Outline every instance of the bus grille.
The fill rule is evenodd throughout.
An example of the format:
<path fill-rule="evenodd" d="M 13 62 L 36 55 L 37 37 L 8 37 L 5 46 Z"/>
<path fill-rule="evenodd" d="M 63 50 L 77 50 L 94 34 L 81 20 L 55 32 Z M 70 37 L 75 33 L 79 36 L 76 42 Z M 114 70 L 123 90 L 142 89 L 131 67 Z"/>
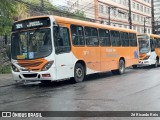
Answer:
<path fill-rule="evenodd" d="M 37 77 L 37 74 L 24 74 L 22 75 L 26 78 L 30 78 Z"/>
<path fill-rule="evenodd" d="M 22 67 L 36 67 L 42 64 L 42 62 L 31 62 L 33 63 L 29 62 L 31 63 L 17 63 Z"/>

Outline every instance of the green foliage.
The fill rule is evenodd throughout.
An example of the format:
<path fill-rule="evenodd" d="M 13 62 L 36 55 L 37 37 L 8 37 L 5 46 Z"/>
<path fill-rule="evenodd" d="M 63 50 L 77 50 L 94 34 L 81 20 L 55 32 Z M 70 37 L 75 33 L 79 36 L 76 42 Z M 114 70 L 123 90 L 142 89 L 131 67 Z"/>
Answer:
<path fill-rule="evenodd" d="M 0 5 L 0 35 L 8 34 L 10 32 L 12 23 L 13 21 L 12 17 L 13 19 L 13 17 L 16 13 L 16 6 L 14 1 L 12 0 L 1 0 Z"/>
<path fill-rule="evenodd" d="M 41 6 L 41 0 L 23 0 L 24 2 L 37 6 Z M 46 8 L 51 10 L 52 9 L 57 9 L 49 2 L 47 1 L 49 0 L 43 0 L 44 6 Z"/>
<path fill-rule="evenodd" d="M 86 17 L 83 11 L 77 10 L 73 13 L 76 15 L 72 18 L 76 19 L 83 20 L 87 21 Z"/>
<path fill-rule="evenodd" d="M 10 65 L 6 65 L 1 67 L 0 68 L 0 74 L 4 74 L 11 73 L 11 66 Z"/>
<path fill-rule="evenodd" d="M 18 20 L 28 18 L 30 16 L 28 7 L 23 3 L 17 2 L 16 6 L 17 14 L 15 19 Z"/>

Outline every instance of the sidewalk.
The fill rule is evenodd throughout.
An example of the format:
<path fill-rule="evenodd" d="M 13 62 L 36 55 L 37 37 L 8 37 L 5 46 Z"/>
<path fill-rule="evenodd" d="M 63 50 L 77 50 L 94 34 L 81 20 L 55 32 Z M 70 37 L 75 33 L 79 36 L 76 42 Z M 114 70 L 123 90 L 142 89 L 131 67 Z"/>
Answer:
<path fill-rule="evenodd" d="M 10 85 L 15 83 L 15 82 L 12 77 L 12 74 L 0 74 L 0 86 L 5 86 Z"/>

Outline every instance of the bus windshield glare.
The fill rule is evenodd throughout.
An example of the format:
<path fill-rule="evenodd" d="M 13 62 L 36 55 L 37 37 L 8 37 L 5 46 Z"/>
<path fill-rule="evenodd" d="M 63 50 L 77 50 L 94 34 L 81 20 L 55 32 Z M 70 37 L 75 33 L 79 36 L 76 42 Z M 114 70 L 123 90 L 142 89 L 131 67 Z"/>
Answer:
<path fill-rule="evenodd" d="M 138 39 L 139 43 L 139 50 L 140 54 L 144 54 L 149 52 L 150 48 L 149 50 L 149 40 L 143 39 L 144 38 L 140 38 Z"/>
<path fill-rule="evenodd" d="M 11 45 L 12 53 L 12 58 L 15 59 L 35 59 L 39 58 L 46 57 L 51 54 L 52 50 L 51 35 L 51 30 L 48 28 L 43 29 L 37 28 L 37 29 L 26 31 L 12 33 L 12 47 Z"/>

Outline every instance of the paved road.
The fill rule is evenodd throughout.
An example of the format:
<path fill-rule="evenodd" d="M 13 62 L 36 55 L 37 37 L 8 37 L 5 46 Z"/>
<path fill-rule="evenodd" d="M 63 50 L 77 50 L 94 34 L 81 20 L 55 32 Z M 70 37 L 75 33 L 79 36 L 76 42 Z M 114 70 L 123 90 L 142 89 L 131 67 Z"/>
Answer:
<path fill-rule="evenodd" d="M 160 111 L 160 67 L 154 68 L 144 67 L 146 68 L 131 69 L 127 69 L 125 75 L 116 75 L 118 76 L 113 75 L 109 72 L 98 75 L 97 74 L 88 76 L 86 81 L 77 84 L 73 84 L 69 81 L 53 82 L 53 84 L 48 86 L 40 84 L 13 85 L 0 87 L 0 111 L 11 111 L 9 110 L 16 111 Z M 129 120 L 133 118 L 110 118 L 110 120 Z M 140 120 L 151 120 L 151 118 L 135 118 L 133 119 Z M 82 118 L 88 120 L 96 119 L 97 118 Z M 67 118 L 70 119 L 76 119 L 80 120 L 81 118 Z M 160 120 L 160 116 L 159 118 L 155 118 L 156 120 Z M 58 119 L 67 119 L 65 118 L 55 118 Z M 107 119 L 105 118 L 98 118 L 101 119 Z"/>

